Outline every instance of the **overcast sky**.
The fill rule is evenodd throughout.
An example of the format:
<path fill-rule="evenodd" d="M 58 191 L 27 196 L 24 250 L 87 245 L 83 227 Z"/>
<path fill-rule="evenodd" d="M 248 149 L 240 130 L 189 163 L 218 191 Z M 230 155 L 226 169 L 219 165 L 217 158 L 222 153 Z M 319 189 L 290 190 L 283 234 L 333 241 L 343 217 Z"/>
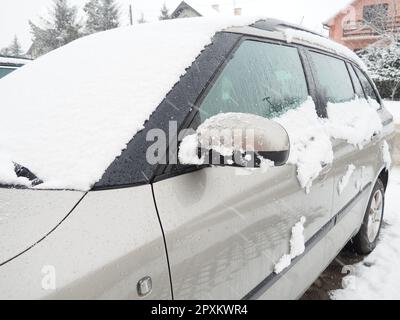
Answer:
<path fill-rule="evenodd" d="M 235 2 L 237 7 L 241 7 L 244 15 L 263 15 L 302 24 L 317 31 L 322 32 L 322 22 L 326 20 L 336 12 L 346 6 L 350 0 L 234 0 L 189 0 L 198 6 L 199 9 L 208 7 L 212 4 L 220 4 L 222 12 L 231 12 Z M 0 0 L 0 48 L 10 45 L 14 35 L 17 35 L 26 51 L 31 43 L 31 38 L 28 20 L 38 21 L 38 17 L 47 14 L 49 8 L 52 4 L 52 0 Z M 181 0 L 117 0 L 121 8 L 121 20 L 124 25 L 128 24 L 128 8 L 131 3 L 133 7 L 135 20 L 139 19 L 142 12 L 146 20 L 151 21 L 156 20 L 160 12 L 160 8 L 164 2 L 171 11 L 179 4 Z M 69 0 L 71 4 L 77 5 L 80 10 L 82 17 L 82 8 L 86 0 Z"/>

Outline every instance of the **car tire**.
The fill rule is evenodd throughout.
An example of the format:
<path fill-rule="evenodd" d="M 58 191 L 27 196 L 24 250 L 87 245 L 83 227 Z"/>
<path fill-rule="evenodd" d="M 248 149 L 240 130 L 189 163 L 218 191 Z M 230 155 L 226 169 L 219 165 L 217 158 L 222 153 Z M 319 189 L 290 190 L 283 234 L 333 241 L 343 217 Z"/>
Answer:
<path fill-rule="evenodd" d="M 372 192 L 371 198 L 369 200 L 368 205 L 363 221 L 361 228 L 357 235 L 353 238 L 352 242 L 352 246 L 357 253 L 363 255 L 370 254 L 376 247 L 378 241 L 381 228 L 383 220 L 384 213 L 385 195 L 385 189 L 383 183 L 379 178 Z"/>

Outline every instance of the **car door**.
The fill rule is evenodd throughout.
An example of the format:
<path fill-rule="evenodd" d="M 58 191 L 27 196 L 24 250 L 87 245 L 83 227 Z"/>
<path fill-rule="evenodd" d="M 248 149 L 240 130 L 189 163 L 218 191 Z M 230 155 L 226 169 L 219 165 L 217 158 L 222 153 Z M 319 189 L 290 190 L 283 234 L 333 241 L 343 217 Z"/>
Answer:
<path fill-rule="evenodd" d="M 332 171 L 334 178 L 334 184 L 332 216 L 335 220 L 335 229 L 331 231 L 327 238 L 326 254 L 332 259 L 337 255 L 356 230 L 360 226 L 368 196 L 367 188 L 371 186 L 372 174 L 368 174 L 371 168 L 367 165 L 372 163 L 371 158 L 371 143 L 363 146 L 350 143 L 345 139 L 331 137 L 332 141 L 334 156 Z M 317 85 L 317 89 L 320 94 L 321 100 L 327 109 L 327 116 L 330 121 L 338 121 L 337 114 L 344 112 L 346 117 L 350 119 L 353 115 L 351 111 L 359 103 L 366 103 L 363 89 L 351 65 L 339 58 L 318 52 L 311 51 L 310 56 Z M 357 99 L 365 99 L 361 101 Z"/>
<path fill-rule="evenodd" d="M 323 251 L 315 256 L 311 265 L 298 271 L 283 285 L 276 285 L 280 279 L 288 278 L 286 271 L 278 275 L 274 273 L 275 265 L 283 255 L 288 253 L 292 227 L 305 216 L 305 240 L 309 240 L 330 220 L 333 183 L 333 177 L 327 173 L 317 178 L 308 193 L 299 185 L 296 165 L 287 165 L 265 169 L 248 169 L 228 167 L 208 167 L 179 170 L 152 185 L 161 223 L 164 231 L 169 260 L 174 299 L 236 299 L 261 297 L 268 288 L 270 298 L 295 298 L 305 290 L 316 278 L 323 262 Z M 247 40 L 242 42 L 207 90 L 195 108 L 199 110 L 191 126 L 195 128 L 207 119 L 220 112 L 238 112 L 255 114 L 270 118 L 278 117 L 287 111 L 297 109 L 308 99 L 311 83 L 307 81 L 297 47 L 275 43 Z"/>

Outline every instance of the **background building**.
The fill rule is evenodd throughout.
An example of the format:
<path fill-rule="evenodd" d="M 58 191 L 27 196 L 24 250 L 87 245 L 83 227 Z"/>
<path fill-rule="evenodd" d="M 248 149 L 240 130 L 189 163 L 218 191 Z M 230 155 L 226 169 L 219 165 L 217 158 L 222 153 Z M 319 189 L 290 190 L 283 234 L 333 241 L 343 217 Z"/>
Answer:
<path fill-rule="evenodd" d="M 171 18 L 184 18 L 189 17 L 210 16 L 214 16 L 220 13 L 220 8 L 219 4 L 215 4 L 209 6 L 202 4 L 189 0 L 186 0 L 181 2 L 175 10 L 171 13 Z M 240 16 L 242 13 L 242 9 L 234 6 L 232 14 Z"/>
<path fill-rule="evenodd" d="M 324 24 L 329 30 L 330 38 L 356 51 L 364 48 L 383 39 L 385 34 L 400 33 L 400 0 L 357 0 L 351 2 L 348 6 L 336 14 Z"/>

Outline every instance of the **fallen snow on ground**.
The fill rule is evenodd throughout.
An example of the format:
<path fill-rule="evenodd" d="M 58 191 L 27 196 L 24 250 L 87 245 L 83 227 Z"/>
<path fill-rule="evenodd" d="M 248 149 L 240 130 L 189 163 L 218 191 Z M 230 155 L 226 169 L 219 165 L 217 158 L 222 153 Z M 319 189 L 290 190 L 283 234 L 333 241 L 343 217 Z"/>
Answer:
<path fill-rule="evenodd" d="M 386 107 L 392 114 L 394 118 L 394 120 L 396 124 L 400 124 L 400 101 L 384 101 L 384 104 Z"/>
<path fill-rule="evenodd" d="M 137 25 L 98 33 L 79 39 L 36 60 L 17 70 L 1 80 L 0 154 L 27 168 L 45 182 L 39 188 L 53 188 L 87 190 L 100 179 L 106 169 L 121 152 L 136 133 L 143 128 L 145 122 L 206 45 L 210 44 L 215 33 L 230 26 L 240 26 L 250 24 L 259 19 L 254 17 L 219 17 L 215 18 L 187 18 Z M 14 173 L 10 164 L 3 161 L 0 183 L 6 183 Z"/>
<path fill-rule="evenodd" d="M 297 257 L 304 253 L 305 249 L 304 226 L 306 219 L 305 217 L 301 217 L 300 221 L 293 226 L 292 229 L 290 243 L 290 250 L 289 254 L 283 255 L 274 268 L 274 273 L 279 274 L 288 267 L 290 266 L 292 260 Z"/>
<path fill-rule="evenodd" d="M 356 168 L 352 163 L 351 165 L 349 165 L 346 173 L 340 180 L 338 186 L 338 190 L 339 194 L 342 194 L 348 184 L 348 183 Z"/>
<path fill-rule="evenodd" d="M 345 288 L 331 292 L 331 297 L 338 300 L 361 299 L 400 299 L 400 211 L 400 201 L 399 197 L 400 193 L 400 168 L 395 168 L 392 172 L 386 195 L 384 223 L 381 233 L 379 242 L 374 252 L 364 259 L 364 261 L 355 265 L 355 272 L 351 275 L 346 277 L 344 281 L 351 284 Z"/>

